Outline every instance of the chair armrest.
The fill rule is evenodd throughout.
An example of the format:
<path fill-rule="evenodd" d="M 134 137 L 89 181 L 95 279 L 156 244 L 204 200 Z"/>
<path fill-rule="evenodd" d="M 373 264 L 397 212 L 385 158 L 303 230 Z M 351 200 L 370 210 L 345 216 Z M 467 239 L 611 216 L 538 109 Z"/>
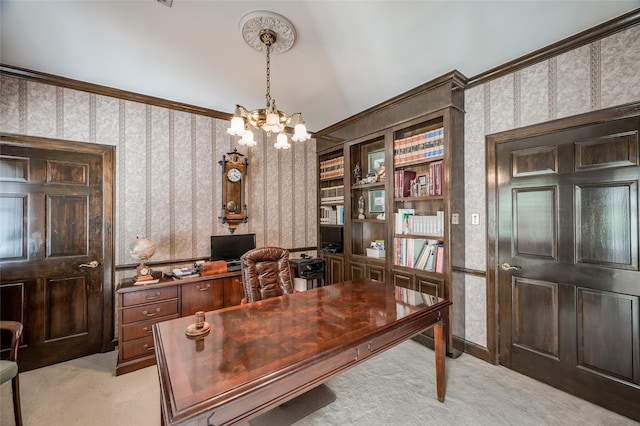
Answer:
<path fill-rule="evenodd" d="M 9 360 L 17 363 L 17 352 L 19 344 L 20 338 L 23 332 L 23 326 L 20 322 L 10 321 L 0 321 L 0 329 L 5 330 L 11 331 L 12 333 L 11 350 Z"/>

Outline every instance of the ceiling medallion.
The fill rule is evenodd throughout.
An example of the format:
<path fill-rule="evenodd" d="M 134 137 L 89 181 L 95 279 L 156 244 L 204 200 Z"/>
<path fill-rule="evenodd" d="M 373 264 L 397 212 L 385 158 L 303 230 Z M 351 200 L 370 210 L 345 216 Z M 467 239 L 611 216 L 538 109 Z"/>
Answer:
<path fill-rule="evenodd" d="M 228 133 L 232 135 L 240 136 L 238 143 L 245 146 L 255 146 L 256 144 L 251 128 L 259 128 L 264 130 L 267 134 L 278 133 L 274 146 L 278 149 L 288 149 L 290 145 L 284 130 L 295 116 L 296 122 L 292 141 L 306 141 L 312 136 L 308 133 L 301 113 L 298 112 L 290 115 L 277 109 L 275 100 L 270 97 L 270 54 L 286 52 L 293 46 L 296 36 L 295 29 L 289 20 L 278 14 L 266 11 L 256 11 L 245 15 L 240 22 L 239 28 L 246 43 L 253 48 L 266 54 L 266 108 L 250 110 L 237 104 L 235 110 Z"/>

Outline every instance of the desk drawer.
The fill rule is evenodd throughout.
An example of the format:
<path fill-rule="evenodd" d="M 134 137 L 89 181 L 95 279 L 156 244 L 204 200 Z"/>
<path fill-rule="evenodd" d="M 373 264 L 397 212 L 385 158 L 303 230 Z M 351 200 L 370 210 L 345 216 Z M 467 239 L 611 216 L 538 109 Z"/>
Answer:
<path fill-rule="evenodd" d="M 150 336 L 152 333 L 152 325 L 157 323 L 163 321 L 171 319 L 178 318 L 177 314 L 169 316 L 131 324 L 123 326 L 121 339 L 124 343 L 135 339 Z"/>
<path fill-rule="evenodd" d="M 127 324 L 152 319 L 159 320 L 157 319 L 163 320 L 168 319 L 167 316 L 178 314 L 178 302 L 176 298 L 175 300 L 145 305 L 124 309 L 122 309 L 122 323 Z"/>
<path fill-rule="evenodd" d="M 177 286 L 154 288 L 152 286 L 138 291 L 125 293 L 123 295 L 123 307 L 138 305 L 151 302 L 177 298 L 178 292 Z"/>
<path fill-rule="evenodd" d="M 144 338 L 134 340 L 123 344 L 123 361 L 133 358 L 146 355 L 154 355 L 154 343 L 153 336 L 149 336 Z"/>

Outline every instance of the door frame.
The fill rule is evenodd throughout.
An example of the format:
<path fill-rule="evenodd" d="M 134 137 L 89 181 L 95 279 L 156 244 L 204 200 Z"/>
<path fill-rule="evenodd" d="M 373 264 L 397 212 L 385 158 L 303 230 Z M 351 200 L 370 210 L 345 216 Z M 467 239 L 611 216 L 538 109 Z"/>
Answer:
<path fill-rule="evenodd" d="M 102 286 L 102 324 L 100 332 L 101 351 L 106 352 L 115 348 L 114 331 L 114 280 L 115 276 L 114 261 L 115 256 L 114 247 L 114 220 L 115 188 L 115 146 L 65 140 L 34 136 L 29 136 L 0 132 L 0 143 L 27 148 L 73 151 L 80 153 L 94 154 L 102 156 L 103 166 L 102 186 L 103 202 L 102 250 L 103 267 Z"/>
<path fill-rule="evenodd" d="M 485 136 L 486 194 L 486 236 L 486 260 L 487 340 L 487 346 L 489 354 L 489 360 L 495 364 L 500 364 L 500 340 L 499 319 L 500 311 L 498 294 L 498 251 L 497 194 L 498 188 L 496 179 L 497 175 L 497 149 L 499 144 L 509 142 L 516 139 L 521 139 L 555 132 L 585 125 L 600 123 L 640 115 L 640 102 L 633 102 L 618 106 L 536 124 L 492 134 Z M 503 337 L 510 339 L 510 335 Z"/>

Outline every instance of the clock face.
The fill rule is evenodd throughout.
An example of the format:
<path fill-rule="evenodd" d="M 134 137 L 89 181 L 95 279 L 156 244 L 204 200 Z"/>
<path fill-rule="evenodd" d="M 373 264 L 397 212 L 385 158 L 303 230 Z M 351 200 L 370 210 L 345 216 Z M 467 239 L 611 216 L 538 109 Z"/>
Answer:
<path fill-rule="evenodd" d="M 240 170 L 236 168 L 232 168 L 228 170 L 227 175 L 228 179 L 232 182 L 238 182 L 241 178 L 242 174 Z"/>
<path fill-rule="evenodd" d="M 140 275 L 149 275 L 150 270 L 148 269 L 150 268 L 144 267 L 140 269 Z"/>

